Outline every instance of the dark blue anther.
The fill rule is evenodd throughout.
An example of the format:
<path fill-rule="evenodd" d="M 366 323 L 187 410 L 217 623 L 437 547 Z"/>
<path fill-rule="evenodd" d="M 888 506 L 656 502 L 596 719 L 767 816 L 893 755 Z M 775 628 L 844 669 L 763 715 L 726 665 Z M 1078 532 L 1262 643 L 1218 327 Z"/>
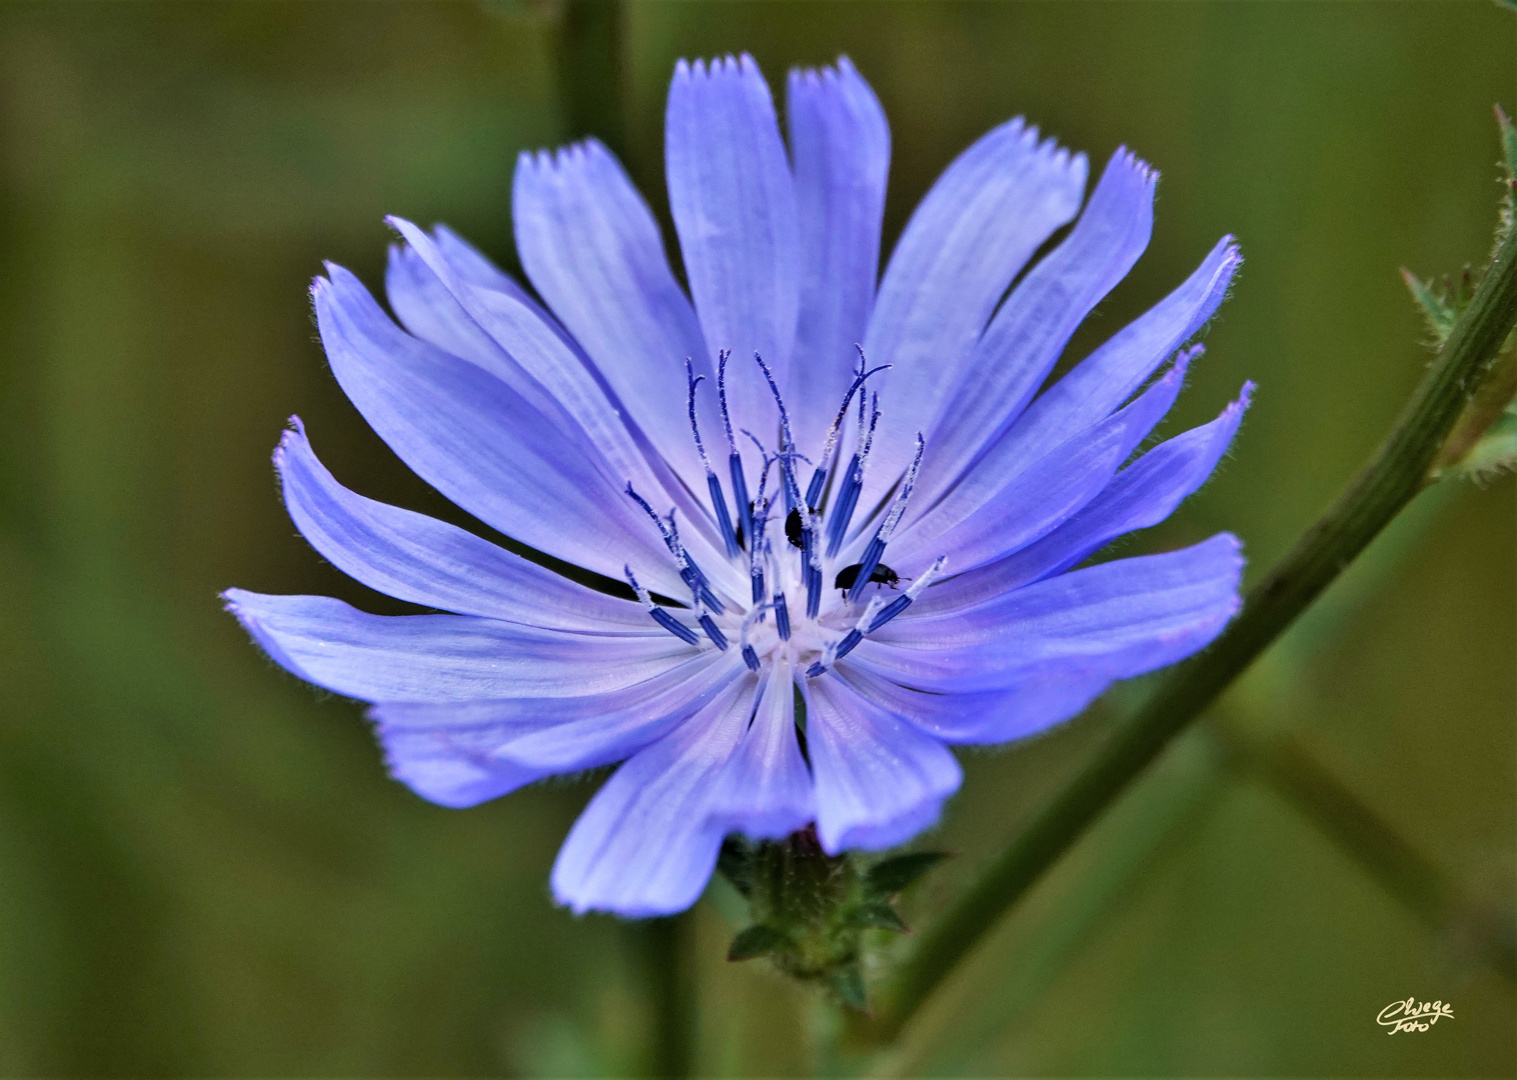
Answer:
<path fill-rule="evenodd" d="M 806 495 L 806 504 L 813 509 L 820 507 L 820 498 L 826 477 L 825 464 L 817 466 L 809 483 Z"/>
<path fill-rule="evenodd" d="M 876 615 L 867 628 L 867 633 L 873 633 L 885 625 L 911 605 L 914 598 L 908 595 L 901 595 L 892 600 Z"/>
<path fill-rule="evenodd" d="M 806 609 L 808 618 L 815 619 L 818 615 L 822 586 L 822 577 L 819 570 L 812 565 L 812 554 L 815 541 L 810 525 L 811 515 L 805 515 L 806 524 L 802 532 L 802 570 L 807 596 Z"/>
<path fill-rule="evenodd" d="M 648 610 L 652 618 L 661 626 L 690 645 L 696 645 L 700 642 L 697 635 L 662 608 L 654 607 Z"/>
<path fill-rule="evenodd" d="M 760 670 L 761 664 L 756 652 L 751 645 L 744 644 L 741 649 L 741 653 L 745 663 L 749 669 L 756 672 Z"/>
<path fill-rule="evenodd" d="M 742 460 L 739 453 L 734 449 L 729 456 L 729 470 L 734 491 L 734 499 L 744 543 L 751 548 L 754 534 L 752 508 L 749 498 Z"/>
<path fill-rule="evenodd" d="M 714 473 L 708 472 L 707 477 L 708 487 L 717 518 L 724 540 L 728 557 L 735 557 L 739 554 L 740 548 L 719 479 Z"/>
<path fill-rule="evenodd" d="M 885 547 L 885 541 L 877 534 L 870 542 L 861 559 L 856 578 L 847 595 L 850 602 L 856 602 L 880 561 Z"/>
<path fill-rule="evenodd" d="M 810 678 L 814 678 L 823 674 L 829 669 L 819 661 L 809 666 L 805 674 Z"/>
<path fill-rule="evenodd" d="M 720 650 L 725 651 L 729 646 L 728 641 L 709 614 L 703 614 L 699 617 L 698 622 L 712 641 Z"/>
<path fill-rule="evenodd" d="M 776 619 L 776 626 L 778 634 L 781 640 L 790 640 L 791 630 L 787 603 L 783 592 L 775 592 L 773 601 Z"/>
<path fill-rule="evenodd" d="M 763 572 L 756 561 L 752 568 L 751 576 L 752 596 L 752 603 L 757 604 L 762 603 L 765 593 L 765 580 Z"/>
<path fill-rule="evenodd" d="M 839 492 L 837 502 L 828 521 L 828 543 L 827 554 L 829 558 L 836 554 L 842 543 L 861 490 L 861 471 L 859 454 L 854 454 L 849 465 Z"/>
<path fill-rule="evenodd" d="M 863 637 L 862 632 L 856 628 L 850 630 L 840 641 L 833 656 L 834 662 L 843 658 L 859 644 Z"/>

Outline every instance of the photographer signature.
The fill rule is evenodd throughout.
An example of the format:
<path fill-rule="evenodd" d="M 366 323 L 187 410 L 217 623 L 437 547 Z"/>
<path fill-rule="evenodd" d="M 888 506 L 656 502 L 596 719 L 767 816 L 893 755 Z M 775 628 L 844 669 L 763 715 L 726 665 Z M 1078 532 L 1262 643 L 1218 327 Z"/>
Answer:
<path fill-rule="evenodd" d="M 1381 1010 L 1377 1017 L 1377 1023 L 1388 1028 L 1387 1034 L 1409 1031 L 1424 1032 L 1440 1018 L 1453 1019 L 1452 1007 L 1440 1001 L 1418 1003 L 1414 997 L 1395 1002 Z"/>

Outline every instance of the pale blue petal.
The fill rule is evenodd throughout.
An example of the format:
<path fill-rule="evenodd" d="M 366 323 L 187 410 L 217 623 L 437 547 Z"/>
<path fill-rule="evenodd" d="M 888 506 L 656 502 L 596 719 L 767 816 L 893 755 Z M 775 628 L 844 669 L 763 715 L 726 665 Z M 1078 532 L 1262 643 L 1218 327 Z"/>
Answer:
<path fill-rule="evenodd" d="M 1011 425 L 1041 385 L 1076 329 L 1100 300 L 1120 282 L 1146 248 L 1152 231 L 1156 172 L 1123 148 L 1114 154 L 1069 237 L 1030 270 L 1002 306 L 978 342 L 954 394 L 927 432 L 931 453 L 926 456 L 918 484 L 919 497 L 927 502 L 952 484 L 971 463 Z"/>
<path fill-rule="evenodd" d="M 712 813 L 728 763 L 742 740 L 752 716 L 757 678 L 747 673 L 734 681 L 697 715 L 624 763 L 596 794 L 572 828 L 555 863 L 551 878 L 554 897 L 577 913 L 598 909 L 634 918 L 664 915 L 684 910 L 698 898 L 713 871 L 725 827 Z"/>
<path fill-rule="evenodd" d="M 670 203 L 692 297 L 709 350 L 731 349 L 736 364 L 729 368 L 728 383 L 734 423 L 770 440 L 777 430 L 776 414 L 768 388 L 751 357 L 757 351 L 767 360 L 782 388 L 786 383 L 798 312 L 799 245 L 795 191 L 768 86 L 754 61 L 746 54 L 710 62 L 678 62 L 668 96 L 665 139 L 666 171 Z M 836 404 L 818 406 L 830 415 Z M 797 412 L 812 403 L 795 402 Z"/>
<path fill-rule="evenodd" d="M 951 753 L 939 742 L 897 716 L 878 707 L 835 678 L 825 676 L 806 681 L 807 745 L 814 775 L 818 836 L 824 850 L 833 855 L 849 849 L 877 850 L 902 843 L 937 821 L 943 803 L 959 786 L 963 774 Z"/>
<path fill-rule="evenodd" d="M 980 745 L 1003 743 L 1037 734 L 1080 713 L 1113 682 L 1113 677 L 1097 664 L 1094 670 L 1082 670 L 1070 663 L 1030 671 L 1005 689 L 970 693 L 928 693 L 907 688 L 872 673 L 869 667 L 849 658 L 837 665 L 837 675 L 857 691 L 887 711 L 907 719 L 933 737 L 950 744 Z"/>
<path fill-rule="evenodd" d="M 831 418 L 827 410 L 841 402 L 857 360 L 855 345 L 864 341 L 878 276 L 882 219 L 890 154 L 890 130 L 877 98 L 845 56 L 832 68 L 790 71 L 786 101 L 800 237 L 800 308 L 788 387 L 789 399 L 808 404 L 795 419 L 795 435 L 802 448 L 821 445 Z"/>
<path fill-rule="evenodd" d="M 793 670 L 788 660 L 776 659 L 765 674 L 761 698 L 751 723 L 718 786 L 712 809 L 713 820 L 733 832 L 740 832 L 753 839 L 779 839 L 809 824 L 816 814 L 811 779 L 796 736 Z"/>
<path fill-rule="evenodd" d="M 914 605 L 914 614 L 928 614 L 978 603 L 1074 566 L 1119 536 L 1158 524 L 1209 478 L 1234 437 L 1249 400 L 1253 384 L 1248 384 L 1239 400 L 1228 406 L 1217 419 L 1159 444 L 1116 475 L 1112 482 L 1079 513 L 1038 541 L 1001 560 L 930 587 Z"/>
<path fill-rule="evenodd" d="M 999 446 L 962 483 L 893 542 L 890 549 L 899 562 L 909 565 L 947 554 L 951 572 L 964 572 L 1006 556 L 1046 534 L 1093 499 L 1106 485 L 1133 449 L 1169 410 L 1184 380 L 1184 359 L 1124 410 L 1066 441 L 1029 468 L 1018 469 L 1016 463 L 995 461 Z"/>
<path fill-rule="evenodd" d="M 1242 258 L 1231 237 L 1224 237 L 1190 278 L 1157 305 L 1125 327 L 1030 404 L 996 449 L 1003 455 L 1027 459 L 1041 454 L 1065 439 L 1068 431 L 1084 429 L 1115 410 L 1212 317 L 1224 297 Z"/>
<path fill-rule="evenodd" d="M 335 693 L 370 702 L 452 702 L 520 696 L 552 697 L 616 691 L 649 679 L 690 658 L 690 646 L 650 623 L 648 636 L 567 633 L 477 617 L 456 615 L 381 616 L 364 613 L 336 599 L 313 596 L 274 596 L 233 589 L 223 594 L 228 608 L 277 663 L 291 673 Z"/>
<path fill-rule="evenodd" d="M 378 591 L 414 603 L 463 614 L 484 616 L 552 629 L 602 633 L 621 632 L 646 636 L 650 620 L 641 606 L 587 588 L 463 530 L 430 517 L 365 498 L 342 487 L 316 458 L 298 418 L 291 418 L 295 428 L 285 433 L 275 455 L 285 503 L 297 528 L 314 548 L 343 572 Z"/>
<path fill-rule="evenodd" d="M 517 249 L 531 283 L 588 354 L 636 422 L 668 462 L 685 477 L 698 477 L 700 465 L 687 425 L 684 360 L 692 358 L 698 374 L 714 374 L 694 311 L 671 272 L 657 222 L 615 158 L 598 142 L 592 140 L 549 153 L 519 157 L 513 188 L 513 212 Z M 708 432 L 715 432 L 715 414 L 710 412 Z"/>
<path fill-rule="evenodd" d="M 947 396 L 956 390 L 974 346 L 1010 283 L 1043 242 L 1078 212 L 1088 169 L 1084 155 L 1071 155 L 1017 119 L 992 130 L 954 161 L 916 209 L 892 255 L 880 286 L 864 346 L 870 363 L 895 365 L 880 383 L 883 413 L 872 464 L 879 483 L 890 486 L 912 459 L 914 433 L 926 430 Z"/>
<path fill-rule="evenodd" d="M 469 806 L 541 777 L 593 768 L 622 760 L 689 718 L 734 678 L 743 666 L 730 655 L 708 652 L 637 685 L 605 693 L 566 697 L 529 697 L 444 704 L 382 703 L 369 709 L 393 775 L 426 799 L 448 806 Z"/>
<path fill-rule="evenodd" d="M 649 586 L 678 594 L 682 586 L 655 530 L 607 472 L 605 460 L 574 430 L 548 420 L 497 377 L 398 330 L 354 276 L 334 265 L 330 281 L 318 278 L 313 288 L 318 324 L 334 375 L 371 426 L 416 473 L 455 503 L 500 531 L 536 549 L 617 579 L 629 562 L 650 579 Z"/>
<path fill-rule="evenodd" d="M 1237 587 L 1243 564 L 1236 537 L 1223 534 L 1182 551 L 1113 561 L 1041 581 L 980 604 L 946 613 L 899 618 L 868 638 L 851 654 L 876 674 L 917 689 L 948 694 L 1010 689 L 1038 667 L 1068 664 L 1077 672 L 1096 670 L 1098 663 L 1112 679 L 1131 677 L 1177 661 L 1209 643 L 1239 609 Z"/>

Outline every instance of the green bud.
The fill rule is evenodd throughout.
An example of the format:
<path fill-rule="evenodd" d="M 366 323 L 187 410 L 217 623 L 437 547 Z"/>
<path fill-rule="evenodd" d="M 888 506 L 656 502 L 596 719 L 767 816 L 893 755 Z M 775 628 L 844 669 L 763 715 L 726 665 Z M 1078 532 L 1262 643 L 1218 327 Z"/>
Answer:
<path fill-rule="evenodd" d="M 813 826 L 778 841 L 750 842 L 734 835 L 724 842 L 718 862 L 718 869 L 749 902 L 753 924 L 735 936 L 728 951 L 728 960 L 739 961 L 764 956 L 779 970 L 792 978 L 826 987 L 839 1002 L 855 1010 L 867 1008 L 867 992 L 861 966 L 867 931 L 909 932 L 908 926 L 888 901 L 944 856 L 939 853 L 919 853 L 897 856 L 869 865 L 852 853 L 833 856 L 823 851 Z"/>

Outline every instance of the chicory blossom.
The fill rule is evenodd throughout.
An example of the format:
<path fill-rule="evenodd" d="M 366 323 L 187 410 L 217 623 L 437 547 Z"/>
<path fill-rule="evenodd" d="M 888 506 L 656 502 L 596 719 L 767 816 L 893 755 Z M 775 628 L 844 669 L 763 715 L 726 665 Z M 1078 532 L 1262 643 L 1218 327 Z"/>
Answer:
<path fill-rule="evenodd" d="M 321 338 L 335 377 L 367 422 L 415 472 L 474 517 L 529 547 L 626 587 L 595 590 L 456 527 L 349 492 L 320 464 L 297 418 L 274 455 L 293 522 L 323 557 L 368 586 L 437 613 L 382 618 L 325 597 L 226 592 L 227 605 L 278 665 L 327 690 L 367 702 L 392 775 L 435 804 L 468 807 L 546 777 L 620 763 L 572 828 L 551 874 L 554 897 L 572 908 L 646 917 L 685 909 L 702 893 L 726 834 L 777 839 L 812 824 L 826 853 L 897 846 L 934 823 L 962 777 L 949 745 L 996 744 L 1032 735 L 1076 714 L 1112 682 L 1176 662 L 1210 642 L 1238 608 L 1239 542 L 1225 532 L 1186 549 L 1071 569 L 1124 533 L 1158 523 L 1208 478 L 1239 425 L 1250 387 L 1214 421 L 1137 452 L 1173 403 L 1199 346 L 1186 347 L 1221 303 L 1240 256 L 1226 237 L 1174 292 L 1045 387 L 1071 333 L 1139 258 L 1151 235 L 1155 171 L 1122 148 L 1086 197 L 1087 163 L 1016 118 L 991 131 L 956 159 L 924 198 L 878 276 L 890 132 L 876 97 L 851 64 L 789 74 L 786 147 L 764 77 L 747 56 L 676 66 L 665 125 L 669 198 L 689 293 L 673 274 L 656 220 L 613 156 L 595 140 L 519 159 L 512 196 L 517 249 L 535 296 L 442 226 L 429 233 L 399 218 L 385 284 L 394 322 L 352 273 L 332 264 L 312 289 Z M 1034 263 L 1035 252 L 1072 221 L 1068 234 Z"/>

